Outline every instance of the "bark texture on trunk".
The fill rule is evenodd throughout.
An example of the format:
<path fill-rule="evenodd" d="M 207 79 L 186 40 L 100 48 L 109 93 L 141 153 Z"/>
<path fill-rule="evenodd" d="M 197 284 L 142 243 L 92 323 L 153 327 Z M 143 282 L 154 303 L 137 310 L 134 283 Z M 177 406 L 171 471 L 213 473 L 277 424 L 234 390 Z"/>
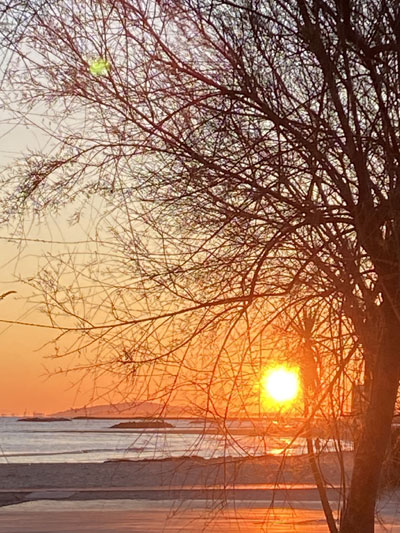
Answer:
<path fill-rule="evenodd" d="M 391 328 L 385 328 L 384 333 L 372 378 L 370 402 L 367 411 L 364 425 L 356 452 L 353 472 L 350 490 L 340 530 L 341 533 L 374 533 L 374 526 L 375 504 L 379 485 L 381 469 L 387 447 L 390 440 L 392 418 L 397 394 L 399 377 L 399 355 L 400 348 L 398 331 L 400 326 L 396 326 L 396 331 Z"/>

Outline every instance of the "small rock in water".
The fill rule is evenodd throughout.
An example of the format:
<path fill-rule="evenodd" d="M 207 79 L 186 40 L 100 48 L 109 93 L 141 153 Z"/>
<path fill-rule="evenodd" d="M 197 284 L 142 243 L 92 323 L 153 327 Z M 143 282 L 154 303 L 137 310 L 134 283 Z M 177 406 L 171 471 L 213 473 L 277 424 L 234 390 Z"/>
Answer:
<path fill-rule="evenodd" d="M 162 420 L 158 420 L 154 421 L 144 421 L 138 422 L 134 421 L 128 422 L 122 422 L 115 425 L 111 426 L 111 428 L 122 428 L 129 429 L 127 428 L 136 429 L 145 429 L 168 428 L 173 428 L 174 426 Z"/>

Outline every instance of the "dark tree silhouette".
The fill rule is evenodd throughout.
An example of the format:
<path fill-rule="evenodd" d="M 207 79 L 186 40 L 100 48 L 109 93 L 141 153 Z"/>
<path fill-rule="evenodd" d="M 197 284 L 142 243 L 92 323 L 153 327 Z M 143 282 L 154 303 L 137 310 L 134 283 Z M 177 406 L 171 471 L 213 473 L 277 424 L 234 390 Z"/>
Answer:
<path fill-rule="evenodd" d="M 202 334 L 213 340 L 221 359 L 233 334 L 235 348 L 249 355 L 252 347 L 284 309 L 318 309 L 331 334 L 331 353 L 320 367 L 332 364 L 340 371 L 356 357 L 361 349 L 369 399 L 340 528 L 342 533 L 372 533 L 380 473 L 390 434 L 399 376 L 400 246 L 400 182 L 399 121 L 400 12 L 397 0 L 186 0 L 54 2 L 43 10 L 30 6 L 31 22 L 15 48 L 7 73 L 9 101 L 17 101 L 13 111 L 26 117 L 35 105 L 45 107 L 49 117 L 60 118 L 57 129 L 48 133 L 59 142 L 51 154 L 33 154 L 5 175 L 2 198 L 7 217 L 31 207 L 37 213 L 94 195 L 106 197 L 113 220 L 111 248 L 123 252 L 124 271 L 118 270 L 113 281 L 110 268 L 86 274 L 103 288 L 103 316 L 78 303 L 89 293 L 55 289 L 54 281 L 68 266 L 60 259 L 52 275 L 46 270 L 39 283 L 46 295 L 49 313 L 63 312 L 75 318 L 88 343 L 102 342 L 110 348 L 110 363 L 133 368 L 178 354 L 182 365 L 183 352 Z M 125 341 L 128 346 L 117 359 L 111 353 Z M 115 266 L 120 259 L 110 254 L 105 258 Z M 208 380 L 216 378 L 215 364 Z"/>

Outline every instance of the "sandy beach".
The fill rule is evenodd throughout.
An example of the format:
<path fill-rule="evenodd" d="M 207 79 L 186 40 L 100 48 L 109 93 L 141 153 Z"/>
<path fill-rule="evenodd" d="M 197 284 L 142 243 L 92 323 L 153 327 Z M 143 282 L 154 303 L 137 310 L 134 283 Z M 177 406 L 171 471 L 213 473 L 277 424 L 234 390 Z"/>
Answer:
<path fill-rule="evenodd" d="M 23 464 L 13 463 L 0 465 L 0 489 L 2 494 L 21 491 L 29 492 L 38 489 L 99 489 L 103 487 L 115 489 L 124 489 L 129 488 L 139 490 L 157 486 L 163 489 L 174 487 L 202 487 L 255 484 L 313 484 L 314 480 L 306 456 L 292 457 L 263 456 L 255 458 L 221 458 L 208 460 L 194 457 L 190 458 L 132 461 L 114 461 L 102 463 L 41 463 Z M 335 454 L 321 454 L 320 459 L 321 469 L 328 482 L 336 486 L 340 481 L 340 469 Z M 347 473 L 350 474 L 352 463 L 352 454 L 344 454 L 344 462 Z"/>
<path fill-rule="evenodd" d="M 278 504 L 273 509 L 264 501 L 244 501 L 226 502 L 222 509 L 218 502 L 194 501 L 179 502 L 163 501 L 133 500 L 62 501 L 53 501 L 43 500 L 0 508 L 0 533 L 125 533 L 129 532 L 144 533 L 176 532 L 245 533 L 293 533 L 329 533 L 322 512 L 317 502 L 293 502 L 290 506 Z M 397 513 L 399 497 L 389 503 L 382 510 L 380 520 L 376 522 L 375 533 L 400 533 L 400 521 Z"/>
<path fill-rule="evenodd" d="M 271 456 L 257 458 L 239 459 L 230 458 L 209 460 L 194 458 L 188 458 L 130 462 L 19 464 L 0 465 L 0 533 L 31 533 L 82 532 L 103 533 L 179 531 L 246 532 L 267 531 L 271 533 L 285 533 L 293 530 L 304 533 L 321 533 L 327 530 L 310 469 L 306 457 L 288 457 L 282 464 L 282 458 Z M 340 479 L 340 470 L 334 454 L 323 454 L 320 458 L 321 467 L 333 486 L 327 492 L 334 509 L 338 498 L 337 486 Z M 397 510 L 400 498 L 396 495 L 385 499 L 382 505 L 382 514 L 389 531 L 400 532 Z M 350 472 L 352 464 L 352 454 L 344 454 L 345 469 Z M 384 531 L 380 525 L 375 531 Z"/>
<path fill-rule="evenodd" d="M 134 501 L 146 500 L 155 502 L 169 501 L 172 508 L 176 502 L 204 501 L 212 506 L 221 505 L 229 501 L 262 501 L 264 506 L 278 500 L 282 505 L 290 502 L 318 500 L 318 496 L 306 457 L 289 457 L 282 463 L 282 458 L 274 456 L 244 459 L 230 458 L 207 460 L 198 458 L 134 461 L 122 461 L 99 463 L 58 463 L 6 464 L 0 465 L 0 502 L 4 512 L 7 506 L 45 500 L 63 502 L 127 500 Z M 341 474 L 333 454 L 326 454 L 321 460 L 325 474 L 334 486 L 338 482 Z M 334 501 L 338 495 L 334 487 L 329 490 L 329 497 Z M 351 469 L 351 455 L 345 457 Z"/>
<path fill-rule="evenodd" d="M 254 533 L 264 531 L 271 533 L 287 533 L 293 531 L 301 533 L 325 533 L 327 530 L 320 510 L 311 508 L 293 509 L 279 507 L 271 511 L 259 503 L 251 504 L 237 502 L 235 506 L 228 504 L 223 510 L 208 506 L 205 502 L 191 502 L 178 509 L 171 507 L 171 502 L 160 501 L 156 503 L 140 500 L 134 502 L 125 500 L 109 501 L 100 500 L 96 502 L 31 502 L 0 509 L 0 533 L 69 533 L 73 532 L 109 533 L 144 532 L 148 533 L 173 532 L 190 532 L 194 533 L 202 531 L 226 533 Z"/>

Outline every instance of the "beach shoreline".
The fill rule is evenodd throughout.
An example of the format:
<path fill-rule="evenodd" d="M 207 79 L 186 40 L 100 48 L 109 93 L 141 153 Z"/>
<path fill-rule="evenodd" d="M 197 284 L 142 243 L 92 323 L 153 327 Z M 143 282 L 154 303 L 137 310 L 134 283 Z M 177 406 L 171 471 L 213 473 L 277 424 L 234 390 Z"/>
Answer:
<path fill-rule="evenodd" d="M 327 529 L 307 456 L 291 456 L 284 458 L 270 455 L 262 457 L 240 459 L 230 457 L 216 459 L 188 458 L 132 461 L 113 461 L 101 463 L 54 463 L 10 464 L 0 465 L 0 533 L 72 531 L 123 533 L 129 525 L 129 531 L 159 532 L 166 526 L 172 531 L 214 531 L 219 533 L 239 531 L 261 531 L 264 524 L 268 524 L 268 532 L 286 533 L 296 527 L 296 531 L 307 533 L 326 533 Z M 328 497 L 335 510 L 338 504 L 340 471 L 336 454 L 320 454 L 320 465 L 332 486 L 328 490 Z M 400 499 L 400 491 L 394 491 L 392 496 L 385 495 L 380 499 L 386 524 L 394 524 L 393 532 L 400 532 L 397 510 Z M 348 477 L 351 472 L 353 456 L 350 452 L 342 456 Z M 384 531 L 383 526 L 377 524 L 377 531 Z"/>
<path fill-rule="evenodd" d="M 64 494 L 66 499 L 95 499 L 101 496 L 104 499 L 122 498 L 133 499 L 139 498 L 162 499 L 216 497 L 233 497 L 237 494 L 244 498 L 269 498 L 278 490 L 314 490 L 314 479 L 306 456 L 281 457 L 269 455 L 255 458 L 237 458 L 229 457 L 214 459 L 206 459 L 195 457 L 132 461 L 112 461 L 101 463 L 35 463 L 25 464 L 17 463 L 0 465 L 0 505 L 6 505 L 22 501 L 47 497 L 51 499 L 62 499 Z M 341 472 L 336 454 L 321 454 L 320 459 L 321 468 L 327 481 L 334 486 L 340 483 Z M 346 470 L 350 475 L 352 464 L 352 453 L 347 453 L 343 457 Z"/>
<path fill-rule="evenodd" d="M 263 530 L 272 533 L 287 533 L 294 530 L 300 533 L 325 533 L 327 529 L 321 510 L 310 507 L 297 509 L 280 507 L 271 510 L 259 503 L 255 505 L 244 502 L 236 502 L 221 508 L 206 502 L 188 502 L 171 512 L 171 501 L 152 502 L 140 501 L 118 501 L 112 502 L 100 500 L 95 502 L 31 502 L 0 509 L 0 533 L 52 533 L 56 532 L 61 533 L 81 532 L 90 533 L 125 533 L 126 531 L 142 533 L 159 533 L 165 531 L 232 533 L 258 533 Z"/>
<path fill-rule="evenodd" d="M 117 533 L 134 532 L 159 533 L 165 531 L 232 533 L 258 533 L 263 530 L 272 533 L 287 533 L 292 530 L 301 533 L 329 533 L 320 503 L 315 501 L 276 501 L 272 502 L 256 500 L 252 501 L 237 500 L 233 501 L 203 500 L 172 501 L 168 500 L 151 501 L 147 500 L 124 500 L 68 501 L 31 501 L 17 505 L 0 508 L 0 533 L 67 533 Z M 376 522 L 375 533 L 385 532 L 400 533 L 400 523 L 398 513 L 400 494 L 396 494 L 390 501 L 381 502 L 379 517 Z M 333 516 L 338 517 L 336 510 Z"/>
<path fill-rule="evenodd" d="M 73 486 L 91 487 L 106 486 L 113 487 L 139 485 L 143 486 L 162 485 L 187 485 L 194 484 L 211 485 L 229 483 L 313 483 L 314 481 L 307 454 L 296 456 L 265 455 L 254 457 L 234 457 L 230 456 L 207 459 L 197 456 L 186 456 L 162 459 L 120 460 L 106 461 L 102 463 L 95 462 L 33 463 L 10 463 L 0 464 L 0 489 L 51 488 L 59 488 L 61 483 L 64 487 Z M 342 475 L 337 455 L 333 453 L 321 453 L 318 458 L 321 469 L 328 483 L 339 483 Z M 353 452 L 344 452 L 342 457 L 346 473 L 350 475 L 353 459 Z"/>

